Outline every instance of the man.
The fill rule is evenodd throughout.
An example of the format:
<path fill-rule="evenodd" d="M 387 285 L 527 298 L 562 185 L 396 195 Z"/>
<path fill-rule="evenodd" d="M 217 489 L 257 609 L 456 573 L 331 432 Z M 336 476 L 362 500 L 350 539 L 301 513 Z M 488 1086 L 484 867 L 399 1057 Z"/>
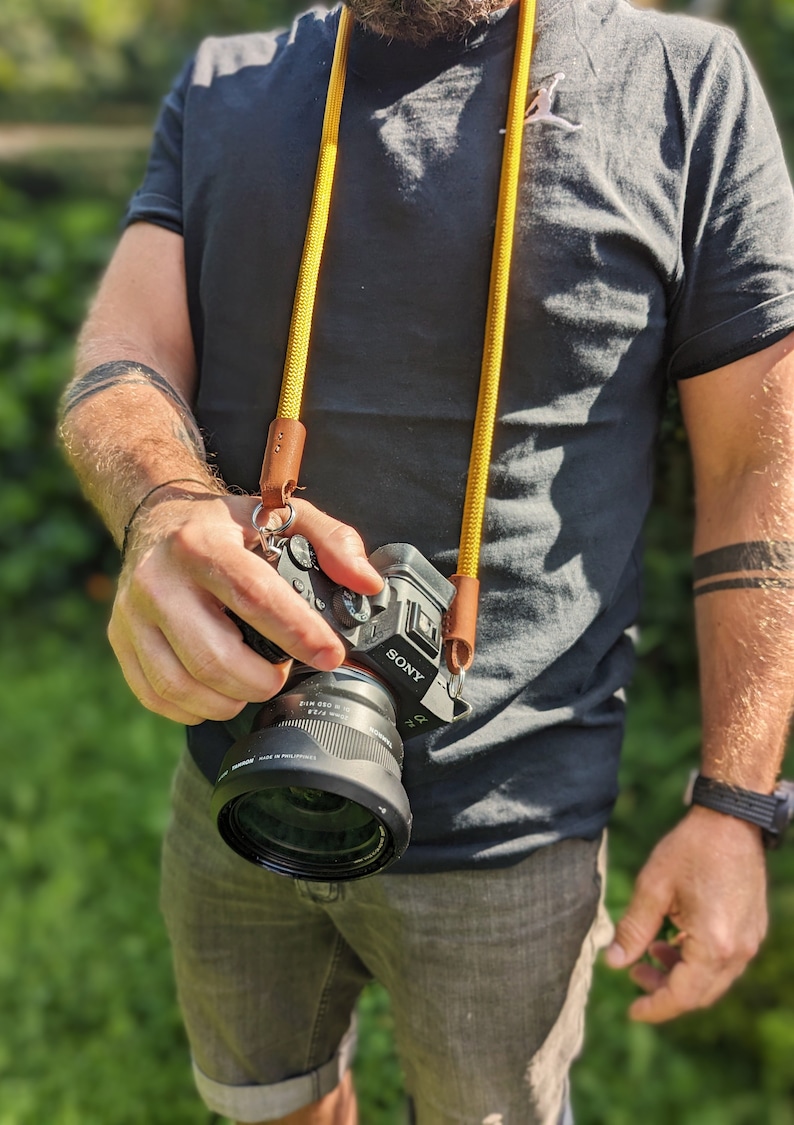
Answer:
<path fill-rule="evenodd" d="M 199 1088 L 209 1107 L 240 1122 L 354 1122 L 349 1072 L 354 998 L 372 974 L 390 989 L 407 1088 L 418 1122 L 568 1122 L 567 1071 L 580 1045 L 582 1016 L 594 955 L 610 938 L 602 910 L 601 837 L 612 805 L 638 596 L 639 532 L 648 506 L 654 441 L 666 379 L 676 379 L 693 453 L 697 493 L 695 568 L 703 705 L 703 776 L 766 796 L 775 786 L 792 700 L 791 543 L 794 539 L 794 207 L 772 121 L 744 56 L 727 30 L 631 8 L 617 0 L 541 0 L 531 75 L 503 376 L 482 551 L 478 653 L 466 684 L 473 718 L 407 743 L 404 780 L 416 818 L 412 845 L 393 871 L 351 884 L 287 880 L 245 863 L 220 841 L 208 813 L 211 784 L 232 736 L 224 723 L 283 688 L 289 666 L 269 664 L 244 645 L 226 606 L 304 663 L 327 671 L 344 659 L 342 642 L 257 553 L 252 509 L 267 425 L 274 416 L 339 12 L 307 14 L 287 34 L 207 41 L 164 104 L 147 176 L 83 332 L 62 430 L 74 467 L 126 554 L 109 635 L 131 688 L 147 707 L 188 726 L 190 753 L 179 768 L 165 853 L 163 900 Z M 369 595 L 381 586 L 362 546 L 410 540 L 446 575 L 454 568 L 477 387 L 516 11 L 477 0 L 395 6 L 385 0 L 356 0 L 335 187 L 313 331 L 305 418 L 308 437 L 296 523 L 332 580 Z M 717 1000 L 757 950 L 766 926 L 762 832 L 745 819 L 696 804 L 651 855 L 606 957 L 645 989 L 630 1014 L 659 1022 Z M 679 930 L 673 942 L 655 940 L 666 916 Z"/>

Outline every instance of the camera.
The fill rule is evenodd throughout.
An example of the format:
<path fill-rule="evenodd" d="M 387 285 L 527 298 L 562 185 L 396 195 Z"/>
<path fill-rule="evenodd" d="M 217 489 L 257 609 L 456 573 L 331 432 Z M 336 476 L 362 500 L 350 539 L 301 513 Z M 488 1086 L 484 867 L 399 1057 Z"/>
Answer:
<path fill-rule="evenodd" d="M 368 559 L 384 580 L 383 590 L 369 598 L 334 583 L 320 570 L 313 547 L 303 536 L 295 535 L 275 543 L 276 570 L 344 640 L 348 655 L 342 666 L 329 673 L 298 664 L 281 692 L 258 709 L 249 728 L 228 751 L 222 763 L 212 797 L 211 811 L 224 842 L 247 860 L 276 873 L 309 880 L 337 881 L 359 879 L 383 870 L 401 856 L 410 842 L 411 810 L 402 781 L 403 739 L 437 728 L 470 714 L 443 662 L 442 619 L 455 594 L 455 588 L 410 544 L 388 544 L 376 550 Z M 289 659 L 289 655 L 230 612 L 248 645 L 274 664 Z"/>

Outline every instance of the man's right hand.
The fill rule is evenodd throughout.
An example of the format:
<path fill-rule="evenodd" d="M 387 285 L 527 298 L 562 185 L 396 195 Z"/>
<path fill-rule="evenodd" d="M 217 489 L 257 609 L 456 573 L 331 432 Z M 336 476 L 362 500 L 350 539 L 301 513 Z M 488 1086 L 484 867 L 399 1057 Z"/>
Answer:
<path fill-rule="evenodd" d="M 249 702 L 263 702 L 279 692 L 287 679 L 291 663 L 272 665 L 245 645 L 239 630 L 222 610 L 226 606 L 298 660 L 321 670 L 332 670 L 343 661 L 346 649 L 337 635 L 254 549 L 260 540 L 250 521 L 257 501 L 251 497 L 208 495 L 204 498 L 163 500 L 142 519 L 123 569 L 107 634 L 129 686 L 146 708 L 188 726 L 207 720 L 231 720 Z M 301 500 L 295 500 L 296 519 L 290 531 L 302 533 L 314 546 L 320 567 L 333 580 L 363 594 L 374 594 L 382 588 L 382 578 L 368 562 L 359 533 Z"/>

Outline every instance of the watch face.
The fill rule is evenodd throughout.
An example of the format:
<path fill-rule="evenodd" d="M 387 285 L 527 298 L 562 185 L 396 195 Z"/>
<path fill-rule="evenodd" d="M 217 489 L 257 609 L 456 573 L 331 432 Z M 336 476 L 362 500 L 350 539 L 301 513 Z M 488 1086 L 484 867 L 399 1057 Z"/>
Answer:
<path fill-rule="evenodd" d="M 789 825 L 794 817 L 794 781 L 784 779 L 779 782 L 774 795 L 777 801 L 774 827 L 775 831 L 775 840 L 773 846 L 779 846 L 783 839 Z"/>

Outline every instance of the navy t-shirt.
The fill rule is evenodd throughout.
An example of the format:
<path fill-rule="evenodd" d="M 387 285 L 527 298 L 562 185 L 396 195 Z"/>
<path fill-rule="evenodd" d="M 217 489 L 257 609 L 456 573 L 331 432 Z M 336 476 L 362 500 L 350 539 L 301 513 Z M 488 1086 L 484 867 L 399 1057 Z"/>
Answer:
<path fill-rule="evenodd" d="M 427 871 L 513 863 L 540 845 L 569 836 L 592 837 L 605 825 L 614 800 L 623 721 L 622 691 L 632 668 L 631 631 L 640 597 L 640 535 L 651 492 L 655 438 L 667 380 L 697 376 L 769 345 L 794 328 L 794 204 L 774 126 L 758 83 L 731 31 L 691 19 L 634 9 L 621 0 L 541 0 L 530 87 L 548 89 L 547 110 L 526 125 L 503 376 L 485 519 L 477 657 L 465 683 L 472 719 L 407 743 L 404 780 L 415 816 L 413 841 L 397 871 Z M 414 543 L 445 574 L 454 572 L 481 359 L 502 143 L 516 27 L 515 8 L 476 26 L 463 41 L 417 48 L 354 30 L 341 124 L 339 159 L 312 341 L 304 415 L 309 437 L 301 476 L 306 498 L 359 529 L 370 548 L 395 540 Z M 163 104 L 145 183 L 132 200 L 127 220 L 158 223 L 184 235 L 189 303 L 200 375 L 195 412 L 226 482 L 255 491 L 267 428 L 276 410 L 294 290 L 310 201 L 338 13 L 313 10 L 286 31 L 207 40 Z M 198 764 L 211 779 L 232 737 L 222 724 L 205 723 L 188 734 Z"/>

